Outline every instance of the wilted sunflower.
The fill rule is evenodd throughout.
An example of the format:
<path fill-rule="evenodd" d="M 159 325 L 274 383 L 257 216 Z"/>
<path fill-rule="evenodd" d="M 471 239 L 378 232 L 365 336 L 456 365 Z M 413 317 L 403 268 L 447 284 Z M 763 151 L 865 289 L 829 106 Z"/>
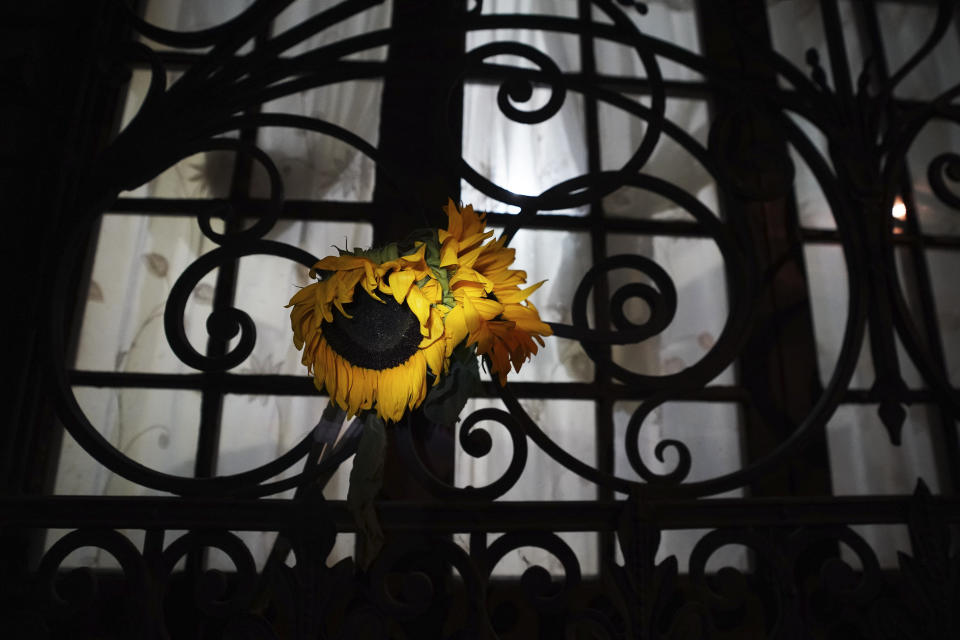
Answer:
<path fill-rule="evenodd" d="M 301 289 L 289 302 L 295 347 L 303 350 L 302 359 L 319 390 L 326 390 L 333 402 L 351 414 L 373 409 L 384 422 L 399 421 L 408 409 L 415 409 L 425 401 L 431 383 L 436 386 L 448 372 L 454 351 L 460 349 L 457 364 L 464 362 L 464 350 L 476 371 L 476 355 L 488 356 L 500 383 L 504 385 L 511 363 L 517 371 L 552 332 L 526 298 L 543 283 L 520 290 L 527 276 L 523 271 L 509 269 L 515 250 L 506 248 L 504 239 L 486 242 L 494 233 L 486 230 L 484 218 L 467 205 L 460 211 L 451 200 L 446 209 L 447 229 L 423 231 L 405 244 L 410 252 L 402 255 L 396 243 L 381 249 L 328 256 L 314 265 L 310 277 L 322 274 L 322 279 Z"/>
<path fill-rule="evenodd" d="M 421 245 L 415 253 L 381 264 L 361 256 L 327 257 L 315 264 L 310 276 L 320 271 L 328 272 L 327 277 L 300 290 L 290 301 L 295 346 L 303 351 L 302 362 L 313 376 L 316 388 L 327 391 L 332 401 L 352 415 L 372 408 L 385 421 L 398 421 L 407 409 L 419 406 L 427 394 L 427 369 L 436 379 L 442 371 L 444 359 L 442 312 L 433 305 L 440 300 L 440 286 L 431 284 Z"/>

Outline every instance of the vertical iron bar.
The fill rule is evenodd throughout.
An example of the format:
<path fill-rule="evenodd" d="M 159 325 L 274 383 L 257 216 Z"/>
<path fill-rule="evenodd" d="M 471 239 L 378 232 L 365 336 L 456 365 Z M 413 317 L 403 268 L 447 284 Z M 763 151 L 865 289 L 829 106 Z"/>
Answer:
<path fill-rule="evenodd" d="M 378 149 L 381 155 L 376 174 L 373 201 L 382 214 L 374 220 L 374 244 L 401 240 L 418 227 L 446 225 L 442 209 L 448 199 L 459 200 L 460 186 L 459 166 L 450 157 L 460 154 L 463 108 L 462 87 L 450 89 L 461 73 L 466 36 L 462 21 L 466 9 L 464 0 L 443 3 L 443 8 L 428 2 L 394 2 L 391 27 L 401 38 L 390 46 L 383 88 Z M 442 481 L 452 483 L 454 476 L 454 428 L 452 424 L 435 429 L 419 416 L 412 416 L 409 422 L 416 445 L 425 463 Z M 430 494 L 410 475 L 396 445 L 394 430 L 389 428 L 382 497 L 392 499 L 431 498 Z M 423 39 L 421 29 L 433 29 L 432 37 Z"/>
<path fill-rule="evenodd" d="M 924 241 L 916 217 L 917 210 L 912 183 L 909 174 L 909 169 L 905 166 L 904 175 L 901 179 L 901 191 L 907 214 L 906 224 L 908 233 L 915 234 L 916 242 L 909 245 L 910 265 L 916 290 L 905 293 L 915 295 L 918 299 L 922 320 L 922 328 L 935 365 L 939 373 L 946 376 L 946 366 L 929 269 L 926 258 Z M 939 403 L 936 411 L 941 433 L 939 434 L 944 446 L 933 446 L 942 494 L 960 494 L 960 443 L 954 420 L 948 407 Z M 937 435 L 931 428 L 931 436 L 936 445 Z M 895 254 L 894 261 L 899 260 Z"/>
<path fill-rule="evenodd" d="M 835 90 L 840 97 L 845 110 L 852 105 L 853 91 L 849 63 L 846 52 L 842 24 L 836 0 L 820 0 L 822 17 Z"/>
<path fill-rule="evenodd" d="M 614 469 L 614 443 L 613 402 L 607 394 L 598 393 L 595 404 L 596 466 L 601 472 L 613 474 Z M 584 107 L 588 173 L 595 173 L 602 170 L 597 100 L 589 95 L 583 95 Z M 591 256 L 594 264 L 606 258 L 607 244 L 604 222 L 605 214 L 601 199 L 589 204 Z M 598 280 L 593 291 L 593 304 L 596 328 L 606 330 L 609 326 L 609 282 L 606 277 Z M 593 37 L 586 28 L 579 39 L 581 71 L 588 84 L 598 83 Z M 602 576 L 615 559 L 614 536 L 612 532 L 598 532 L 598 573 Z M 602 360 L 611 357 L 611 348 L 606 346 L 601 349 L 601 362 L 596 363 L 594 384 L 601 389 L 614 383 Z M 587 25 L 592 21 L 592 4 L 587 0 L 578 0 L 578 18 Z M 614 492 L 607 487 L 597 487 L 597 499 L 602 502 L 615 500 Z"/>
<path fill-rule="evenodd" d="M 750 396 L 742 409 L 745 464 L 764 457 L 787 438 L 815 404 L 820 390 L 812 316 L 795 199 L 792 191 L 769 197 L 738 192 L 731 182 L 720 184 L 722 216 L 751 252 L 755 282 L 767 281 L 757 293 L 755 322 L 737 365 L 739 382 Z M 697 5 L 703 54 L 729 72 L 754 78 L 765 87 L 776 88 L 776 78 L 768 65 L 743 46 L 741 31 L 749 31 L 751 39 L 772 47 L 765 3 L 761 0 L 725 0 L 721 2 L 702 0 Z M 762 153 L 787 153 L 784 135 L 763 116 L 763 103 L 749 109 L 735 96 L 718 92 L 710 102 L 714 128 L 718 120 L 727 118 L 738 127 L 737 147 L 720 144 L 711 150 L 721 163 L 730 160 L 718 154 L 760 155 L 753 162 L 763 163 Z M 781 468 L 751 483 L 749 489 L 753 496 L 824 495 L 830 494 L 830 472 L 824 437 Z"/>
<path fill-rule="evenodd" d="M 463 22 L 466 9 L 464 0 L 441 3 L 417 2 L 394 2 L 391 29 L 401 36 L 389 49 L 381 103 L 378 151 L 381 155 L 376 174 L 373 201 L 379 209 L 389 213 L 378 217 L 374 225 L 374 245 L 401 240 L 416 228 L 446 224 L 442 209 L 448 199 L 460 200 L 460 169 L 454 158 L 461 157 L 463 105 L 463 86 L 449 88 L 457 81 L 462 69 L 466 38 Z M 435 36 L 427 39 L 419 35 L 428 25 L 435 28 Z"/>
<path fill-rule="evenodd" d="M 203 394 L 197 457 L 195 463 L 195 476 L 208 477 L 215 475 L 220 432 L 220 419 L 224 395 L 220 383 L 221 373 L 214 372 L 207 375 L 208 384 Z M 231 308 L 234 303 L 239 260 L 226 260 L 218 269 L 213 304 L 213 313 Z M 229 198 L 231 202 L 240 203 L 248 199 L 253 162 L 250 156 L 238 153 L 232 177 Z M 242 205 L 233 209 L 233 216 L 225 220 L 225 234 L 242 230 Z M 228 341 L 210 337 L 207 346 L 207 356 L 218 357 L 227 353 Z M 239 137 L 242 142 L 256 144 L 257 128 L 248 128 L 241 131 Z M 254 48 L 259 47 L 266 37 L 266 31 L 255 37 Z M 259 111 L 259 107 L 254 107 L 246 113 L 251 114 Z"/>
<path fill-rule="evenodd" d="M 456 159 L 462 155 L 463 86 L 460 80 L 466 43 L 465 21 L 466 0 L 429 1 L 394 1 L 391 29 L 398 37 L 389 47 L 380 111 L 379 158 L 375 179 L 373 204 L 385 214 L 376 218 L 374 225 L 374 244 L 402 240 L 416 228 L 446 226 L 442 208 L 449 199 L 460 200 L 460 167 Z M 418 455 L 437 478 L 452 486 L 454 478 L 456 424 L 435 425 L 419 412 L 411 412 L 403 425 L 388 429 L 382 487 L 378 497 L 383 500 L 436 499 L 410 474 L 397 445 L 397 429 L 408 428 Z M 409 637 L 441 637 L 446 611 L 442 598 L 437 598 L 416 618 L 401 625 Z M 430 577 L 438 588 L 451 584 L 450 567 L 439 557 L 418 554 L 410 566 Z M 428 529 L 414 534 L 392 536 L 388 544 L 417 549 L 429 549 L 434 542 Z"/>
<path fill-rule="evenodd" d="M 194 468 L 195 477 L 213 477 L 216 473 L 221 430 L 222 411 L 225 394 L 222 387 L 223 372 L 216 371 L 204 373 L 205 381 L 201 399 L 200 420 L 197 450 Z M 232 214 L 224 222 L 226 235 L 243 229 L 243 203 L 249 199 L 253 159 L 249 155 L 237 153 L 228 199 L 233 203 Z M 239 259 L 228 259 L 218 267 L 211 313 L 229 310 L 234 305 L 239 263 Z M 186 566 L 188 574 L 198 579 L 206 559 L 206 551 L 188 553 Z M 229 341 L 212 336 L 208 340 L 206 352 L 209 357 L 219 357 L 227 353 Z M 240 131 L 239 138 L 242 142 L 256 144 L 257 128 L 246 128 Z M 270 23 L 254 39 L 254 49 L 260 47 L 266 40 L 270 31 Z M 247 110 L 247 114 L 258 113 L 260 105 Z"/>

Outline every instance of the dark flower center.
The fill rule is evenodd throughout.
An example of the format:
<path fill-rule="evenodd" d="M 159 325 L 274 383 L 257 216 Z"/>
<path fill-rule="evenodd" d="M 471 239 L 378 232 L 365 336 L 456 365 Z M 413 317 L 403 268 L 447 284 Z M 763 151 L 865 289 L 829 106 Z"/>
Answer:
<path fill-rule="evenodd" d="M 334 308 L 332 322 L 324 322 L 322 329 L 324 338 L 335 352 L 353 365 L 373 370 L 382 370 L 397 366 L 407 361 L 416 352 L 421 339 L 418 319 L 405 304 L 399 304 L 391 297 L 380 294 L 384 302 L 377 302 L 358 286 L 354 293 L 354 302 L 343 305 L 344 310 L 353 317 L 347 318 Z"/>

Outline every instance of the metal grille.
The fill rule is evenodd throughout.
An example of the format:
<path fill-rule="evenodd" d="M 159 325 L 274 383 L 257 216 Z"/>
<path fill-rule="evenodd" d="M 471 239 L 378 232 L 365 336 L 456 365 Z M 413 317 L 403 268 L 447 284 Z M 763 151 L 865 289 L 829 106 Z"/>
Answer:
<path fill-rule="evenodd" d="M 333 4 L 282 34 L 271 27 L 287 2 L 255 2 L 234 19 L 207 30 L 180 34 L 151 25 L 119 2 L 49 15 L 49 31 L 59 37 L 68 18 L 81 75 L 71 95 L 83 135 L 48 144 L 62 157 L 55 194 L 44 200 L 59 258 L 50 268 L 48 295 L 29 298 L 40 324 L 19 355 L 25 374 L 10 444 L 2 517 L 8 614 L 26 638 L 42 633 L 124 637 L 744 637 L 954 637 L 960 600 L 958 393 L 937 313 L 951 303 L 930 270 L 931 250 L 956 260 L 960 236 L 926 229 L 910 171 L 925 171 L 936 205 L 956 213 L 960 155 L 946 147 L 923 168 L 908 164 L 908 150 L 927 125 L 960 125 L 957 78 L 923 101 L 896 90 L 943 42 L 960 34 L 954 2 L 930 3 L 930 35 L 901 66 L 889 64 L 879 16 L 888 2 L 853 3 L 865 65 L 851 68 L 837 0 L 818 2 L 826 48 L 799 68 L 772 48 L 767 3 L 752 1 L 697 2 L 699 53 L 644 33 L 645 3 L 578 0 L 556 16 L 496 13 L 475 2 L 394 2 L 391 27 L 287 57 L 284 50 L 377 4 L 368 0 Z M 590 381 L 488 383 L 483 391 L 507 410 L 484 409 L 451 426 L 408 419 L 391 431 L 387 488 L 378 509 L 388 544 L 367 572 L 347 560 L 326 566 L 336 533 L 355 530 L 343 501 L 323 499 L 323 484 L 357 444 L 352 430 L 335 450 L 318 428 L 272 462 L 233 476 L 216 475 L 226 394 L 316 395 L 306 376 L 236 373 L 257 342 L 254 320 L 236 306 L 238 264 L 245 255 L 268 255 L 312 267 L 315 249 L 264 239 L 280 220 L 369 222 L 375 241 L 395 239 L 460 194 L 461 181 L 519 212 L 487 214 L 508 235 L 550 229 L 587 234 L 592 264 L 568 302 L 572 321 L 552 323 L 556 336 L 578 342 L 596 368 Z M 195 373 L 124 373 L 71 368 L 78 326 L 101 215 L 193 216 L 212 249 L 187 266 L 162 302 L 165 335 L 175 355 Z M 464 87 L 493 86 L 504 117 L 531 126 L 549 120 L 574 94 L 582 98 L 587 171 L 537 194 L 514 194 L 491 182 L 463 159 Z M 617 235 L 706 239 L 724 259 L 728 305 L 722 331 L 700 361 L 666 376 L 641 375 L 614 357 L 617 348 L 655 338 L 676 320 L 676 282 L 649 256 L 617 251 Z M 890 441 L 898 446 L 910 404 L 927 405 L 940 496 L 918 481 L 914 496 L 833 496 L 826 434 L 830 418 L 849 404 L 875 408 Z M 74 386 L 193 390 L 202 394 L 194 477 L 165 475 L 137 463 L 106 441 L 76 401 Z M 256 145 L 263 127 L 284 127 L 328 134 L 361 150 L 377 164 L 372 201 L 286 200 L 276 162 Z M 724 402 L 739 407 L 743 466 L 729 473 L 693 480 L 691 446 L 671 439 L 641 451 L 641 431 L 650 414 L 668 402 Z M 380 137 L 376 147 L 322 119 L 264 112 L 266 101 L 346 79 L 383 80 Z M 820 380 L 807 263 L 817 245 L 842 249 L 849 294 L 842 340 L 831 378 Z M 173 497 L 44 496 L 54 461 L 50 407 L 70 437 L 111 473 Z M 235 154 L 227 194 L 218 199 L 120 197 L 192 153 L 217 150 Z M 595 501 L 498 501 L 516 483 L 534 449 L 596 487 Z M 562 448 L 520 401 L 589 400 L 594 408 L 596 460 Z M 481 488 L 454 486 L 453 439 L 470 455 L 482 458 L 490 450 L 485 422 L 499 422 L 513 446 L 505 473 Z M 715 212 L 675 180 L 645 172 L 653 152 L 669 140 L 681 146 L 709 175 L 719 194 Z M 580 68 L 567 71 L 537 48 L 504 39 L 467 49 L 467 34 L 507 28 L 575 36 Z M 612 170 L 603 161 L 602 113 L 611 106 L 646 124 L 641 141 L 625 164 Z M 682 221 L 611 215 L 604 198 L 626 186 L 660 195 L 690 214 Z M 825 198 L 835 229 L 804 227 L 796 198 L 797 157 L 803 161 Z M 114 137 L 103 134 L 132 68 L 150 71 L 150 89 L 135 118 Z M 216 270 L 204 353 L 187 340 L 183 311 L 200 281 Z M 908 525 L 911 547 L 887 567 L 855 525 Z M 678 97 L 709 102 L 709 139 L 701 142 L 666 116 L 667 102 Z M 558 560 L 560 576 L 534 565 L 514 579 L 493 571 L 509 551 L 537 547 Z M 645 67 L 645 77 L 608 76 L 597 61 L 603 42 L 631 47 Z M 64 571 L 68 553 L 95 546 L 115 557 L 121 571 Z M 704 529 L 685 563 L 656 555 L 665 531 Z M 558 532 L 596 532 L 598 571 L 590 573 Z M 278 532 L 266 565 L 259 572 L 237 531 Z M 717 567 L 712 557 L 729 544 L 749 551 L 747 567 Z M 866 389 L 850 383 L 862 350 L 871 354 L 876 377 Z M 23 68 L 46 71 L 58 58 L 52 38 Z M 213 548 L 229 556 L 234 571 L 207 571 L 205 556 Z M 621 438 L 614 423 L 616 403 L 638 403 Z M 703 80 L 663 79 L 663 63 L 686 66 Z M 258 164 L 268 177 L 270 197 L 253 197 L 252 177 Z M 44 552 L 37 547 L 47 527 L 73 530 Z M 384 61 L 357 61 L 347 55 L 388 45 Z M 625 452 L 636 481 L 616 474 L 616 452 Z M 923 379 L 915 388 L 903 383 L 906 359 Z M 627 268 L 641 277 L 620 286 L 610 274 Z M 677 462 L 662 473 L 643 462 L 666 456 Z M 641 322 L 625 311 L 639 300 L 649 312 Z M 143 545 L 133 545 L 119 529 L 143 530 Z M 539 108 L 523 108 L 536 90 L 549 96 Z M 828 144 L 821 148 L 797 117 L 813 125 Z M 713 382 L 732 366 L 734 383 Z M 276 478 L 303 461 L 303 472 Z M 890 216 L 899 196 L 904 215 Z"/>

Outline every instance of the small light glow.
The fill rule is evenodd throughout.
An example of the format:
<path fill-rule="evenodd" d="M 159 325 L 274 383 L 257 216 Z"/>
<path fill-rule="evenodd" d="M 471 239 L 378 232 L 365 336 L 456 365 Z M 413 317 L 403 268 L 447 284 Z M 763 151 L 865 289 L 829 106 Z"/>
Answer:
<path fill-rule="evenodd" d="M 900 221 L 904 221 L 906 218 L 906 207 L 904 202 L 901 197 L 897 196 L 893 205 L 892 210 L 892 215 L 896 220 Z"/>

